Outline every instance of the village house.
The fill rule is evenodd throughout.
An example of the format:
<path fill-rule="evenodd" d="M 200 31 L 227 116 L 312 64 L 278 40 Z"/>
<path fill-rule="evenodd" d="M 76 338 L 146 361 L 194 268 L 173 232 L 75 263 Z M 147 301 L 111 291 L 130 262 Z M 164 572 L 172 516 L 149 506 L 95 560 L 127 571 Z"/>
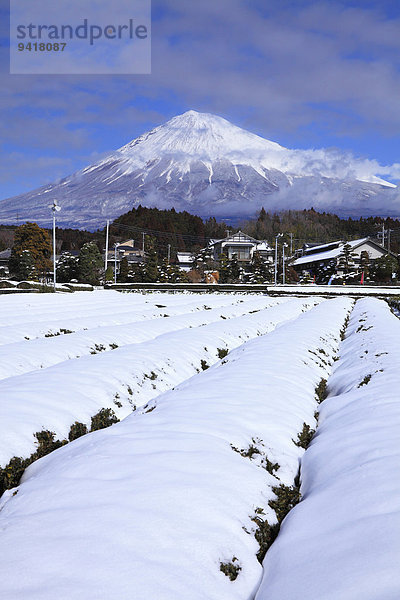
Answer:
<path fill-rule="evenodd" d="M 342 241 L 336 241 L 321 245 L 312 245 L 303 247 L 303 255 L 291 262 L 291 266 L 298 272 L 307 273 L 312 277 L 321 268 L 334 262 L 338 274 L 340 274 L 340 267 L 339 269 L 340 258 L 343 254 L 343 246 L 347 243 L 351 248 L 355 266 L 359 266 L 361 254 L 364 252 L 368 253 L 369 260 L 373 261 L 383 256 L 390 255 L 395 257 L 395 255 L 370 238 L 364 238 L 347 242 Z"/>
<path fill-rule="evenodd" d="M 239 263 L 250 263 L 252 259 L 254 252 L 258 251 L 267 262 L 273 262 L 273 251 L 266 241 L 260 241 L 240 231 L 229 235 L 225 238 L 216 240 L 210 240 L 209 247 L 211 249 L 214 261 L 219 261 L 224 254 L 230 261 L 235 255 Z"/>
<path fill-rule="evenodd" d="M 120 269 L 120 262 L 123 258 L 127 259 L 129 265 L 131 266 L 136 264 L 145 262 L 145 252 L 141 249 L 134 247 L 135 241 L 132 239 L 120 243 L 114 248 L 110 249 L 107 256 L 107 262 L 114 270 L 115 262 L 116 264 L 117 275 Z M 105 256 L 105 249 L 104 254 Z"/>

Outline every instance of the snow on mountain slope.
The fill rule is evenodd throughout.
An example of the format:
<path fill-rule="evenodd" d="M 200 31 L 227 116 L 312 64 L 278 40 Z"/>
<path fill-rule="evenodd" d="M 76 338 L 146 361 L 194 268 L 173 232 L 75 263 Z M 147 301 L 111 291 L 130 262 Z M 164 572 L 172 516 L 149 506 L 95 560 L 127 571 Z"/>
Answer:
<path fill-rule="evenodd" d="M 112 428 L 91 434 L 60 449 L 29 467 L 18 489 L 3 494 L 0 518 L 2 559 L 0 563 L 0 593 L 9 600 L 79 600 L 133 600 L 246 600 L 253 597 L 262 574 L 262 568 L 256 557 L 258 544 L 254 536 L 254 517 L 262 513 L 272 523 L 277 517 L 268 502 L 274 498 L 273 487 L 281 484 L 292 485 L 303 450 L 293 443 L 304 422 L 313 424 L 316 406 L 315 387 L 328 372 L 339 342 L 341 326 L 352 304 L 348 298 L 326 301 L 272 332 L 240 346 L 219 363 L 156 399 L 150 409 L 140 410 Z M 234 559 L 240 570 L 233 582 L 221 570 L 221 563 L 228 563 Z M 237 450 L 248 448 L 256 443 L 260 453 L 252 459 Z M 266 458 L 280 464 L 275 476 L 267 471 Z M 325 354 L 324 365 L 320 360 L 318 352 L 323 346 Z M 257 314 L 242 318 L 244 326 L 253 317 L 258 318 Z M 288 309 L 293 300 L 278 308 Z M 181 343 L 181 354 L 188 349 Z"/>
<path fill-rule="evenodd" d="M 301 597 L 312 600 L 397 600 L 400 596 L 400 476 L 400 376 L 398 367 L 400 360 L 400 322 L 390 311 L 386 303 L 375 299 L 364 299 L 358 301 L 351 317 L 346 337 L 341 346 L 339 360 L 328 383 L 329 396 L 320 406 L 320 423 L 317 433 L 302 459 L 301 470 L 303 500 L 292 510 L 283 523 L 279 536 L 265 557 L 263 582 L 255 600 L 290 600 Z"/>
<path fill-rule="evenodd" d="M 47 224 L 50 219 L 49 205 L 55 198 L 62 207 L 57 221 L 63 225 L 96 227 L 103 226 L 107 218 L 114 218 L 138 205 L 185 210 L 204 216 L 251 216 L 263 206 L 267 209 L 308 208 L 312 207 L 342 213 L 368 214 L 400 211 L 393 185 L 371 173 L 371 167 L 364 161 L 349 160 L 348 156 L 329 150 L 291 150 L 235 126 L 219 116 L 188 111 L 141 136 L 96 163 L 56 183 L 10 199 L 0 201 L 0 223 L 15 223 L 17 212 L 21 220 L 33 220 Z"/>

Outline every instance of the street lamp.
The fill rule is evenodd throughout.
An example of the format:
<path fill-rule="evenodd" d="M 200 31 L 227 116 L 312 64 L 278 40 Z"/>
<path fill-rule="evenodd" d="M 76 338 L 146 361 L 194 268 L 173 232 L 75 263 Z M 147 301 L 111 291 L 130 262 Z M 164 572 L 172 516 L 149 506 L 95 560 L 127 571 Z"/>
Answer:
<path fill-rule="evenodd" d="M 55 200 L 54 200 L 52 205 L 49 207 L 52 211 L 53 215 L 53 278 L 54 292 L 56 292 L 56 229 L 55 225 L 56 221 L 56 213 L 60 211 L 61 207 L 57 205 L 57 201 Z"/>
<path fill-rule="evenodd" d="M 282 277 L 282 282 L 284 286 L 285 284 L 285 248 L 289 247 L 288 246 L 288 244 L 284 243 L 283 246 L 282 263 L 283 272 Z"/>
<path fill-rule="evenodd" d="M 118 283 L 117 282 L 117 248 L 118 248 L 120 244 L 115 243 L 114 248 L 114 284 Z"/>
<path fill-rule="evenodd" d="M 276 287 L 277 283 L 277 279 L 278 259 L 278 238 L 283 236 L 283 234 L 282 233 L 278 233 L 276 236 L 275 243 L 275 258 L 274 277 L 274 284 Z"/>

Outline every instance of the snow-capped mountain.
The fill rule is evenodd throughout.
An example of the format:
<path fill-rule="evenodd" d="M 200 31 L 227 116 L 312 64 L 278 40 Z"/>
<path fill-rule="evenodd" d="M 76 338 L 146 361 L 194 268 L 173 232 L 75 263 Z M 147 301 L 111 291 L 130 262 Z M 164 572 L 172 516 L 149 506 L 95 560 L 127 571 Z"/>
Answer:
<path fill-rule="evenodd" d="M 103 226 L 106 220 L 115 218 L 138 205 L 185 210 L 202 216 L 247 217 L 254 215 L 263 205 L 266 210 L 300 209 L 312 207 L 341 214 L 361 215 L 378 214 L 400 215 L 400 207 L 395 186 L 371 174 L 363 161 L 348 161 L 346 156 L 331 150 L 290 150 L 233 125 L 224 119 L 214 115 L 189 111 L 141 136 L 96 163 L 56 183 L 0 202 L 0 223 L 15 223 L 17 212 L 20 220 L 34 220 L 44 225 L 50 221 L 49 206 L 55 198 L 63 209 L 58 216 L 58 224 L 90 228 Z"/>

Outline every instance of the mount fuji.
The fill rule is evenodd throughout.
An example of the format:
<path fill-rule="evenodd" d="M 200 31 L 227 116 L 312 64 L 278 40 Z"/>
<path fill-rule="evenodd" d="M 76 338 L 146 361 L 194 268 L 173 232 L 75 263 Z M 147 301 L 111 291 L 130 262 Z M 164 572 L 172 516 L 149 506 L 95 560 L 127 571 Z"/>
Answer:
<path fill-rule="evenodd" d="M 349 160 L 348 156 L 333 150 L 291 150 L 233 125 L 223 118 L 210 114 L 199 113 L 191 110 L 146 133 L 94 164 L 58 182 L 0 202 L 0 224 L 15 223 L 17 213 L 20 220 L 33 220 L 46 226 L 50 220 L 50 206 L 55 199 L 62 208 L 57 217 L 58 225 L 91 229 L 104 226 L 106 219 L 113 219 L 139 205 L 188 211 L 201 216 L 214 216 L 227 219 L 253 217 L 261 207 L 275 211 L 312 208 L 345 216 L 400 216 L 400 198 L 394 185 L 370 173 L 364 160 Z"/>

